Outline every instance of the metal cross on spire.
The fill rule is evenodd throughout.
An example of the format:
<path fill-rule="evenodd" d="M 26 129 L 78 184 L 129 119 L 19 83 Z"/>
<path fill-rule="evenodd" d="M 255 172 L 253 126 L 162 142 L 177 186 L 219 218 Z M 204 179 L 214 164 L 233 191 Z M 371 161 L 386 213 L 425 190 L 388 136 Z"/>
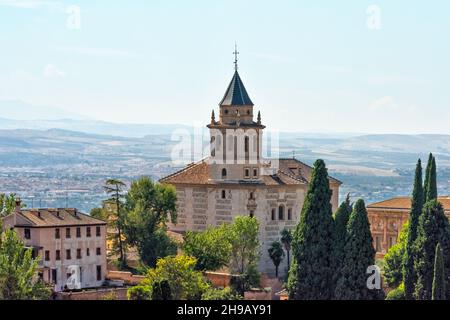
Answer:
<path fill-rule="evenodd" d="M 235 71 L 239 70 L 238 69 L 238 56 L 239 52 L 237 50 L 237 45 L 235 41 L 235 51 L 233 53 L 235 56 L 235 62 L 234 60 L 235 67 Z"/>

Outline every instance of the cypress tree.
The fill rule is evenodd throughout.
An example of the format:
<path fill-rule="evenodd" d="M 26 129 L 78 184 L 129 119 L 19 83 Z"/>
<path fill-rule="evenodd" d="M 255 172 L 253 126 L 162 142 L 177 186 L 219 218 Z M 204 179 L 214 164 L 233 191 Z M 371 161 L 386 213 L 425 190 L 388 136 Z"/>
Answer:
<path fill-rule="evenodd" d="M 428 201 L 427 200 L 426 198 L 428 191 L 427 193 L 429 183 L 430 169 L 433 157 L 433 155 L 434 154 L 430 153 L 428 159 L 427 166 L 425 170 L 425 177 L 423 189 L 424 195 L 424 203 Z"/>
<path fill-rule="evenodd" d="M 415 297 L 420 300 L 430 300 L 432 297 L 432 288 L 436 246 L 439 242 L 443 250 L 444 268 L 446 283 L 447 297 L 448 293 L 450 263 L 449 259 L 450 247 L 450 240 L 449 223 L 442 206 L 437 200 L 431 200 L 425 204 L 423 211 L 419 219 L 419 223 L 417 233 L 417 238 L 414 245 L 415 256 L 414 267 L 417 277 L 417 281 L 415 289 Z"/>
<path fill-rule="evenodd" d="M 426 190 L 428 192 L 425 194 L 426 202 L 437 199 L 438 194 L 437 193 L 437 189 L 436 164 L 435 159 L 436 158 L 432 157 L 430 166 L 429 171 L 429 178 Z"/>
<path fill-rule="evenodd" d="M 344 257 L 344 249 L 346 240 L 347 232 L 347 226 L 350 216 L 352 212 L 352 207 L 350 203 L 350 198 L 348 193 L 346 199 L 346 200 L 342 202 L 335 214 L 335 249 L 336 268 L 337 272 L 335 274 L 335 282 L 339 279 L 340 275 L 340 271 Z"/>
<path fill-rule="evenodd" d="M 408 231 L 408 238 L 405 250 L 405 255 L 403 263 L 403 276 L 405 291 L 405 298 L 409 300 L 413 299 L 414 288 L 417 278 L 414 269 L 414 243 L 417 237 L 417 227 L 419 222 L 419 218 L 423 208 L 424 198 L 422 183 L 422 171 L 421 160 L 419 159 L 416 167 L 413 191 L 411 205 L 411 210 L 409 218 Z"/>
<path fill-rule="evenodd" d="M 300 221 L 294 232 L 292 245 L 293 259 L 289 273 L 288 284 L 288 288 L 290 299 L 301 300 L 324 300 L 332 298 L 333 288 L 334 256 L 334 234 L 335 230 L 334 221 L 332 216 L 331 197 L 327 170 L 323 160 L 317 160 L 314 164 L 310 183 L 301 214 Z"/>
<path fill-rule="evenodd" d="M 445 300 L 446 295 L 445 288 L 446 285 L 445 280 L 445 275 L 443 259 L 441 247 L 439 242 L 436 247 L 435 255 L 434 272 L 432 288 L 432 300 Z"/>
<path fill-rule="evenodd" d="M 360 199 L 355 204 L 348 223 L 347 232 L 342 270 L 342 275 L 338 281 L 335 292 L 335 299 L 356 300 L 365 300 L 372 299 L 378 296 L 379 290 L 370 290 L 367 286 L 367 268 L 375 264 L 375 255 L 376 251 L 373 247 L 372 236 L 370 230 L 370 225 L 364 201 Z"/>

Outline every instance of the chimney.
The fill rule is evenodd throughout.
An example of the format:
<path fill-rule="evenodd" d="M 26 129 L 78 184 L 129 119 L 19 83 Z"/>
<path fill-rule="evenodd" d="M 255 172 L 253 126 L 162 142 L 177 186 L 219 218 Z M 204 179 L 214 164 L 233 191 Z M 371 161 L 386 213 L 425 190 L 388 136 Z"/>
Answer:
<path fill-rule="evenodd" d="M 21 209 L 21 202 L 20 198 L 17 198 L 15 201 L 15 211 L 16 213 L 20 213 Z"/>

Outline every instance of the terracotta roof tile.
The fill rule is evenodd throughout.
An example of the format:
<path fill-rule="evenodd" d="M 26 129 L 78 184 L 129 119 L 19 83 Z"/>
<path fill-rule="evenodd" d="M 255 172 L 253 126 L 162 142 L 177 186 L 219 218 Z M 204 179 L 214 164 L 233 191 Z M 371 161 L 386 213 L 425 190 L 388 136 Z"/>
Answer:
<path fill-rule="evenodd" d="M 20 213 L 12 213 L 14 214 L 18 214 L 25 218 L 26 220 L 30 221 L 30 226 L 41 227 L 63 226 L 82 225 L 102 225 L 106 224 L 106 222 L 92 217 L 86 214 L 76 211 L 76 209 L 66 208 L 61 208 L 57 209 L 33 209 L 21 210 Z"/>
<path fill-rule="evenodd" d="M 409 197 L 397 197 L 395 198 L 394 198 L 375 203 L 370 204 L 366 207 L 368 208 L 381 209 L 393 209 L 410 210 L 411 208 L 411 198 Z M 450 211 L 450 196 L 446 196 L 448 197 L 439 197 L 438 200 L 443 206 L 445 210 L 446 211 Z"/>

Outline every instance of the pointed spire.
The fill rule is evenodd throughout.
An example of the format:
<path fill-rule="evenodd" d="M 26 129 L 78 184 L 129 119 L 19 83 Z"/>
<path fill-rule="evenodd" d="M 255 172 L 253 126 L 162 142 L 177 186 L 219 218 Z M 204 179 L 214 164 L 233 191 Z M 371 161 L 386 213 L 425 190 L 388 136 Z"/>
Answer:
<path fill-rule="evenodd" d="M 260 125 L 261 125 L 261 115 L 260 111 L 258 111 L 257 120 L 257 124 Z"/>
<path fill-rule="evenodd" d="M 211 124 L 214 125 L 215 123 L 215 115 L 214 110 L 212 110 L 211 119 Z"/>
<path fill-rule="evenodd" d="M 222 106 L 232 106 L 230 105 L 239 106 L 254 106 L 249 96 L 239 75 L 236 70 L 232 79 L 220 104 Z"/>

